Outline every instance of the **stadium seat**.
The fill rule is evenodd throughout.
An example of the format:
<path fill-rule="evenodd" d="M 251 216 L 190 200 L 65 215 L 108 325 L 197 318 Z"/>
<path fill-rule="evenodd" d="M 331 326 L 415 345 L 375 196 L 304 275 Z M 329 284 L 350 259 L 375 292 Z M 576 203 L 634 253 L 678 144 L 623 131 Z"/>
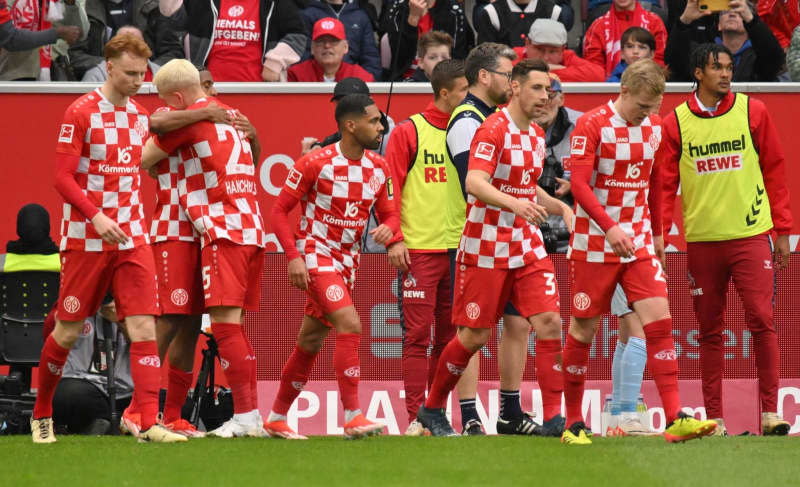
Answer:
<path fill-rule="evenodd" d="M 59 274 L 54 272 L 25 271 L 0 274 L 0 290 L 2 297 L 2 314 L 0 328 L 0 364 L 30 366 L 37 366 L 43 344 L 42 329 L 46 316 L 57 299 L 59 286 Z"/>

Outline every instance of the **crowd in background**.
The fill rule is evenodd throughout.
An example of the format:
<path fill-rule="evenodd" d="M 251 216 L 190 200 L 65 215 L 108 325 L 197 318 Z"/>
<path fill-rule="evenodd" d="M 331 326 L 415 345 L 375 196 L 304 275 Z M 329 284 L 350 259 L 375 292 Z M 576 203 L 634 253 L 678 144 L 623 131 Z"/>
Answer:
<path fill-rule="evenodd" d="M 727 46 L 735 55 L 735 82 L 800 81 L 800 13 L 797 0 L 729 0 L 727 11 L 713 12 L 700 0 L 561 0 L 476 0 L 469 14 L 462 0 L 383 0 L 372 4 L 367 0 L 0 0 L 0 81 L 102 81 L 106 78 L 103 45 L 121 29 L 141 36 L 153 51 L 146 80 L 150 81 L 161 65 L 174 58 L 187 58 L 199 67 L 207 67 L 217 82 L 335 82 L 351 76 L 367 81 L 395 81 L 427 82 L 434 65 L 445 58 L 464 59 L 475 44 L 490 41 L 508 45 L 516 49 L 519 58 L 543 58 L 563 82 L 617 81 L 626 64 L 626 52 L 641 51 L 669 69 L 670 81 L 691 81 L 686 55 L 699 43 L 714 42 Z"/>

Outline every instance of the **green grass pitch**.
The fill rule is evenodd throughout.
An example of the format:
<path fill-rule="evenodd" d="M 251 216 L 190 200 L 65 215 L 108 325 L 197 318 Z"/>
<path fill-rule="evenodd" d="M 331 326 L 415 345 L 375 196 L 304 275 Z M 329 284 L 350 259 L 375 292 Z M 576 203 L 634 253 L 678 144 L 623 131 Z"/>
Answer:
<path fill-rule="evenodd" d="M 138 444 L 131 437 L 95 437 L 61 436 L 55 445 L 33 445 L 28 436 L 0 437 L 0 485 L 5 486 L 182 486 L 285 486 L 300 487 L 308 485 L 433 486 L 499 485 L 584 486 L 759 486 L 800 485 L 800 442 L 795 438 L 733 437 L 707 438 L 682 444 L 668 444 L 661 438 L 596 438 L 590 447 L 566 447 L 554 439 L 497 436 L 462 438 L 427 438 L 375 437 L 351 442 L 339 437 L 315 437 L 305 442 L 270 439 L 197 439 L 181 445 Z"/>

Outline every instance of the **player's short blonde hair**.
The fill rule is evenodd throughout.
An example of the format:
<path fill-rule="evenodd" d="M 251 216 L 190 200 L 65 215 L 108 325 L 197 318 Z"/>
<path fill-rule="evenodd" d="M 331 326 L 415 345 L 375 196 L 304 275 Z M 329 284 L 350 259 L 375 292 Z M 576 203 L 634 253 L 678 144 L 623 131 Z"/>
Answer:
<path fill-rule="evenodd" d="M 621 86 L 626 87 L 631 94 L 640 94 L 642 93 L 657 96 L 663 94 L 665 90 L 665 72 L 663 68 L 650 58 L 642 58 L 628 66 L 623 73 L 621 79 Z"/>
<path fill-rule="evenodd" d="M 179 91 L 194 86 L 200 86 L 200 77 L 199 72 L 195 66 L 189 61 L 185 59 L 173 59 L 161 67 L 154 76 L 153 82 L 156 86 L 159 93 L 170 93 Z"/>

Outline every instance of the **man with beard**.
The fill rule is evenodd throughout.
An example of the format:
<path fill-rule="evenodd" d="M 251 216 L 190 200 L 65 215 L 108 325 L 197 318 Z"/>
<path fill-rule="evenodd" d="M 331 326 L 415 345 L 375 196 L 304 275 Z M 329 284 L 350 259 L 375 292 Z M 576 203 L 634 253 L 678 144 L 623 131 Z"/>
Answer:
<path fill-rule="evenodd" d="M 352 301 L 353 286 L 359 261 L 361 236 L 365 229 L 371 208 L 375 206 L 381 224 L 370 232 L 376 243 L 385 245 L 400 228 L 400 221 L 392 199 L 392 182 L 388 166 L 384 159 L 373 151 L 380 146 L 382 129 L 380 111 L 368 95 L 357 94 L 344 96 L 337 105 L 335 114 L 342 140 L 302 157 L 289 172 L 283 188 L 272 210 L 272 225 L 278 239 L 286 254 L 290 284 L 307 292 L 305 312 L 295 349 L 284 366 L 277 395 L 265 427 L 270 436 L 291 439 L 306 439 L 291 429 L 287 422 L 288 411 L 307 381 L 315 359 L 331 329 L 337 330 L 333 363 L 344 411 L 344 433 L 346 438 L 358 438 L 379 434 L 386 426 L 367 420 L 359 408 L 358 393 L 360 366 L 358 351 L 361 335 L 361 322 Z M 293 236 L 287 215 L 299 203 L 301 207 L 301 219 Z"/>

